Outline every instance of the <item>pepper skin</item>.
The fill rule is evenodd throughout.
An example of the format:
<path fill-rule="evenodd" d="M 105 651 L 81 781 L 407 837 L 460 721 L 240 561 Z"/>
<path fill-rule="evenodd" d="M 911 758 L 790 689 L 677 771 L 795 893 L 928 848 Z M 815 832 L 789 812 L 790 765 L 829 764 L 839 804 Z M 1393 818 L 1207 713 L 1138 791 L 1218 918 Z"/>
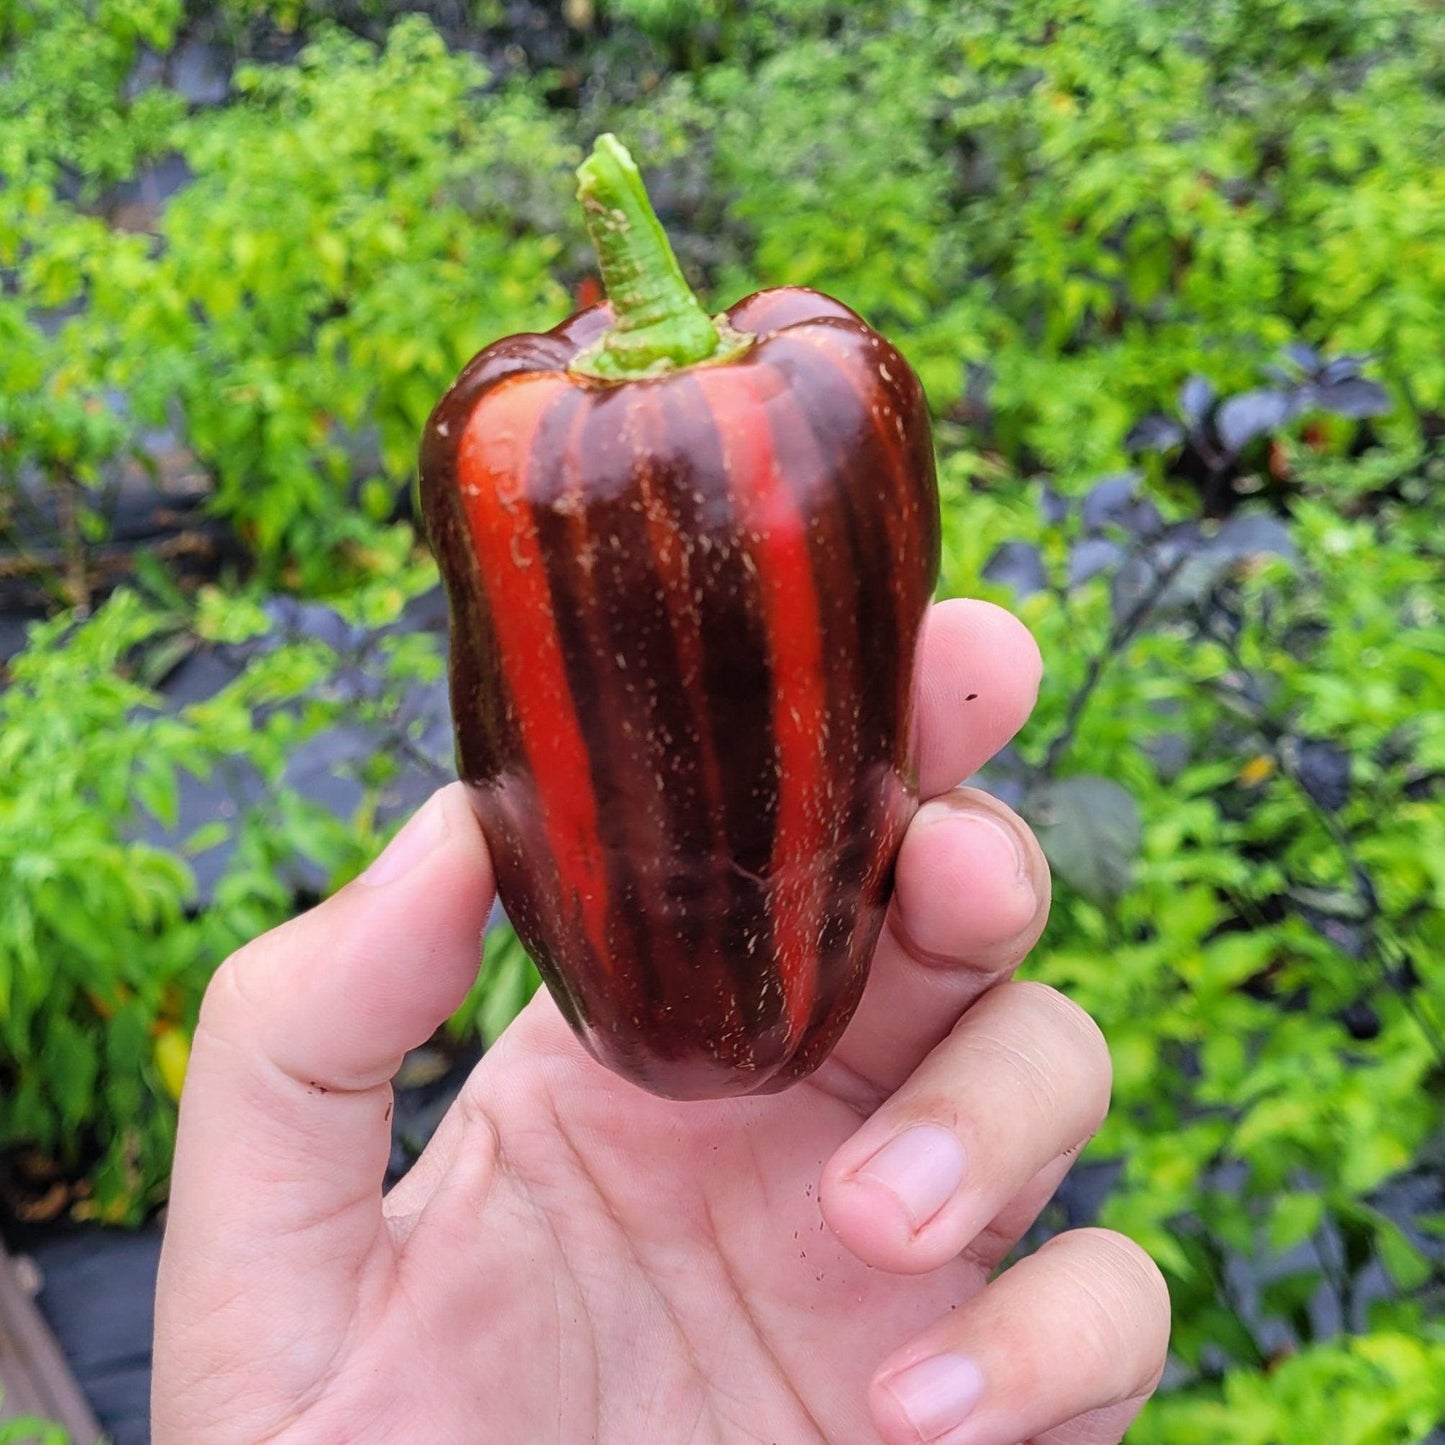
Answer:
<path fill-rule="evenodd" d="M 501 900 L 559 1006 L 593 1056 L 617 1073 L 662 1096 L 699 1099 L 782 1089 L 825 1060 L 857 1006 L 888 902 L 897 850 L 918 801 L 911 747 L 915 648 L 939 561 L 938 503 L 928 416 L 920 384 L 897 351 L 842 304 L 814 292 L 789 288 L 755 293 L 725 316 L 742 347 L 729 359 L 611 383 L 569 369 L 614 321 L 608 303 L 586 309 L 546 334 L 508 337 L 477 355 L 433 412 L 422 441 L 420 497 L 451 605 L 451 697 L 460 767 L 493 855 Z"/>

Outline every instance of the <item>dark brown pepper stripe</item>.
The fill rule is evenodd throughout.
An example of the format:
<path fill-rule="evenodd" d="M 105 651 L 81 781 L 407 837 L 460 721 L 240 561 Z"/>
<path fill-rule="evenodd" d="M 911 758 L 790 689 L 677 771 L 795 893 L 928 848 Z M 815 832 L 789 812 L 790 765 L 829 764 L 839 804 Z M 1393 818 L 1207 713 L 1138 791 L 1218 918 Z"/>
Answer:
<path fill-rule="evenodd" d="M 721 795 L 717 819 L 724 845 L 706 861 L 723 893 L 717 947 L 737 978 L 743 1009 L 744 1037 L 734 1047 L 748 1066 L 763 1071 L 787 1052 L 781 992 L 774 981 L 764 988 L 774 951 L 767 879 L 778 810 L 773 722 L 766 701 L 772 696 L 773 676 L 755 567 L 739 540 L 739 522 L 711 405 L 693 376 L 684 374 L 655 389 L 663 426 L 657 458 L 662 495 L 677 534 L 690 544 L 689 575 L 701 653 L 699 740 L 716 767 Z"/>
<path fill-rule="evenodd" d="M 848 659 L 855 682 L 851 701 L 856 714 L 861 756 L 871 762 L 896 761 L 900 749 L 896 692 L 879 684 L 895 672 L 900 639 L 898 619 L 902 609 L 895 598 L 889 528 L 879 521 L 878 497 L 897 490 L 893 461 L 877 444 L 871 422 L 852 384 L 833 361 L 808 341 L 805 329 L 773 337 L 765 355 L 805 404 L 797 403 L 798 426 L 805 429 L 818 450 L 831 492 L 830 503 L 848 537 L 848 577 L 841 566 L 826 574 L 828 588 L 845 587 L 855 608 L 856 653 Z"/>
<path fill-rule="evenodd" d="M 651 736 L 651 764 L 668 801 L 668 848 L 652 915 L 662 950 L 692 961 L 692 972 L 673 964 L 673 972 L 716 994 L 720 1014 L 707 1039 L 688 1041 L 732 1068 L 756 1067 L 747 1002 L 755 990 L 718 926 L 729 916 L 732 875 L 726 867 L 725 793 L 704 683 L 706 644 L 703 635 L 695 539 L 681 528 L 674 502 L 680 476 L 670 460 L 659 386 L 641 386 L 628 389 L 628 458 L 642 523 L 650 587 L 654 587 L 671 643 L 669 668 L 658 661 L 659 646 L 638 660 L 645 674 L 654 680 L 652 706 L 658 717 Z M 620 651 L 630 642 L 620 626 L 614 640 Z"/>
<path fill-rule="evenodd" d="M 776 751 L 778 810 L 768 871 L 776 979 L 782 991 L 790 1046 L 800 1041 L 811 1016 L 817 989 L 815 962 L 822 912 L 816 861 L 823 848 L 827 830 L 829 779 L 824 754 L 828 721 L 816 587 L 808 554 L 805 521 L 781 477 L 766 420 L 770 373 L 760 364 L 701 370 L 698 381 L 709 401 L 742 530 L 741 543 L 758 576 L 773 676 L 771 708 Z"/>
<path fill-rule="evenodd" d="M 654 1004 L 659 986 L 650 964 L 638 910 L 632 897 L 633 877 L 620 863 L 631 844 L 620 828 L 626 814 L 614 805 L 620 790 L 614 774 L 621 740 L 608 726 L 613 715 L 605 691 L 605 677 L 594 663 L 596 602 L 590 593 L 590 550 L 582 514 L 586 501 L 574 456 L 590 411 L 588 395 L 570 386 L 555 396 L 542 415 L 529 447 L 524 498 L 535 534 L 558 658 L 585 751 L 581 760 L 592 800 L 593 846 L 602 887 L 598 910 L 604 919 L 601 969 L 592 971 L 597 987 L 605 986 L 611 1006 L 591 1009 L 598 1031 L 608 1035 L 605 1052 L 634 1069 L 645 1061 L 638 1057 L 632 1029 L 620 1025 L 620 1017 L 643 1018 Z M 569 859 L 565 852 L 554 861 L 565 872 Z M 514 685 L 531 686 L 531 680 L 523 677 Z"/>
<path fill-rule="evenodd" d="M 789 339 L 815 348 L 852 387 L 859 407 L 870 423 L 859 435 L 859 444 L 873 453 L 882 476 L 888 479 L 886 507 L 874 508 L 888 541 L 890 590 L 895 606 L 895 637 L 915 639 L 919 620 L 929 599 L 938 568 L 940 541 L 931 443 L 921 449 L 910 438 L 928 436 L 927 411 L 915 376 L 902 358 L 882 337 L 872 336 L 865 352 L 845 327 L 828 321 L 794 329 Z M 893 712 L 898 718 L 909 712 L 912 688 L 911 667 L 894 669 Z M 897 729 L 900 751 L 910 745 L 905 729 Z"/>
<path fill-rule="evenodd" d="M 590 391 L 581 428 L 574 429 L 563 471 L 568 479 L 565 513 L 571 541 L 550 558 L 559 613 L 574 610 L 581 642 L 568 650 L 568 668 L 593 702 L 581 711 L 592 748 L 600 831 L 612 886 L 614 934 L 625 942 L 644 991 L 638 1005 L 646 1009 L 659 1036 L 671 1039 L 679 1056 L 695 1055 L 704 1047 L 699 1014 L 740 1040 L 736 982 L 716 951 L 687 938 L 688 924 L 702 912 L 691 893 L 698 865 L 713 857 L 715 846 L 696 780 L 700 760 L 669 617 L 677 600 L 665 591 L 651 560 L 648 526 L 638 490 L 639 462 L 631 436 L 632 390 Z M 711 1000 L 705 1011 L 697 1009 L 698 998 Z"/>

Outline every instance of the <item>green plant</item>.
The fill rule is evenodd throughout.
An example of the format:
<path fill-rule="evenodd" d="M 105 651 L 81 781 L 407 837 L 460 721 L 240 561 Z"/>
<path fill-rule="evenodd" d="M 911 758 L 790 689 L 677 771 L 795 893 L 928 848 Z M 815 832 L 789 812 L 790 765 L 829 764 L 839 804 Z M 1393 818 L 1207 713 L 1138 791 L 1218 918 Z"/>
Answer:
<path fill-rule="evenodd" d="M 106 536 L 110 492 L 123 465 L 151 469 L 145 429 L 173 427 L 214 485 L 212 508 L 230 518 L 266 573 L 312 589 L 340 586 L 365 567 L 371 527 L 404 510 L 418 430 L 447 380 L 486 340 L 557 318 L 565 301 L 551 270 L 565 254 L 564 210 L 571 150 L 543 107 L 519 86 L 498 90 L 477 60 L 449 50 L 420 17 L 398 22 L 383 49 L 336 31 L 319 34 L 291 67 L 241 67 L 233 78 L 238 104 L 188 116 L 179 95 L 154 85 L 129 100 L 126 83 L 142 41 L 163 52 L 175 38 L 179 6 L 114 0 L 90 15 L 65 5 L 0 22 L 0 181 L 0 264 L 11 282 L 0 294 L 0 535 L 21 542 L 18 561 L 61 601 L 84 606 L 91 592 L 87 550 Z M 114 227 L 98 214 L 108 190 L 174 146 L 196 175 L 165 208 L 154 237 Z M 86 177 L 78 198 L 66 199 L 70 174 Z M 104 43 L 99 63 L 84 42 Z"/>
<path fill-rule="evenodd" d="M 11 902 L 0 925 L 0 1144 L 26 1144 L 89 1176 L 93 1197 L 83 1210 L 108 1220 L 135 1219 L 160 1197 L 168 1173 L 176 1078 L 201 994 L 213 968 L 240 943 L 289 916 L 308 887 L 330 887 L 356 871 L 379 844 L 375 813 L 415 727 L 398 705 L 413 680 L 435 680 L 442 665 L 432 638 L 381 631 L 431 573 L 429 567 L 406 568 L 348 600 L 337 615 L 344 634 L 336 645 L 308 635 L 278 636 L 271 615 L 255 602 L 208 592 L 191 614 L 143 603 L 136 593 L 120 592 L 81 625 L 65 615 L 35 628 L 0 697 L 0 884 Z M 288 765 L 307 740 L 342 721 L 375 729 L 376 746 L 354 776 L 362 791 L 355 816 L 342 818 L 303 798 L 287 780 Z M 244 667 L 214 695 L 169 712 L 146 681 L 148 671 L 173 662 L 199 644 L 243 649 Z M 187 774 L 242 788 L 234 816 L 209 818 L 178 835 L 180 781 Z M 205 907 L 199 909 L 192 860 L 224 843 L 231 855 Z M 174 842 L 141 842 L 143 812 Z"/>
<path fill-rule="evenodd" d="M 168 0 L 104 0 L 92 7 L 0 4 L 0 278 L 0 537 L 15 550 L 0 573 L 18 574 L 59 602 L 85 609 L 93 591 L 89 549 L 105 535 L 110 484 L 120 463 L 141 464 L 137 425 L 119 390 L 126 372 L 124 339 L 117 321 L 154 282 L 146 239 L 117 230 L 89 211 L 109 186 L 158 154 L 185 107 L 177 96 L 155 87 L 128 95 L 126 83 L 144 44 L 164 48 L 173 38 L 181 7 Z"/>
<path fill-rule="evenodd" d="M 1384 1330 L 1313 1347 L 1278 1362 L 1268 1374 L 1237 1372 L 1226 1383 L 1221 1398 L 1202 1398 L 1191 1392 L 1161 1399 L 1149 1407 L 1134 1434 L 1147 1445 L 1210 1445 L 1226 1439 L 1239 1445 L 1273 1445 L 1282 1441 L 1330 1441 L 1332 1445 L 1416 1445 L 1430 1438 L 1445 1414 L 1445 1338 L 1435 1328 L 1424 1334 Z"/>
<path fill-rule="evenodd" d="M 127 374 L 125 343 L 115 320 L 154 276 L 143 239 L 118 232 L 58 202 L 38 184 L 32 206 L 0 189 L 0 265 L 14 263 L 14 295 L 0 294 L 0 540 L 14 548 L 2 571 L 21 576 L 59 603 L 88 609 L 94 586 L 92 545 L 105 539 L 118 466 L 148 466 L 133 414 L 115 388 Z M 70 312 L 56 327 L 46 320 Z"/>
<path fill-rule="evenodd" d="M 185 107 L 181 97 L 164 87 L 127 87 L 142 48 L 164 51 L 173 43 L 183 14 L 182 0 L 98 0 L 82 6 L 62 0 L 0 0 L 0 149 L 0 175 L 21 183 L 23 203 L 34 206 L 37 189 L 75 178 L 83 195 L 93 201 L 107 184 L 129 177 L 143 160 L 157 155 Z"/>
<path fill-rule="evenodd" d="M 1327 1378 L 1338 1368 L 1368 1374 L 1378 1336 L 1316 1354 L 1319 1308 L 1349 1329 L 1381 1331 L 1377 1357 L 1396 1359 L 1389 1335 L 1416 1330 L 1445 1297 L 1445 1253 L 1431 1243 L 1430 1220 L 1404 1201 L 1445 1145 L 1445 839 L 1436 794 L 1445 771 L 1445 638 L 1432 540 L 1445 520 L 1439 503 L 1440 457 L 1416 452 L 1367 452 L 1356 460 L 1276 437 L 1262 450 L 1293 479 L 1289 523 L 1252 510 L 1204 525 L 1189 519 L 1200 494 L 1179 491 L 1156 506 L 1138 476 L 1110 478 L 1074 499 L 1046 492 L 1041 505 L 997 485 L 972 491 L 979 464 L 964 452 L 946 467 L 946 572 L 954 578 L 982 565 L 1033 626 L 1050 667 L 1033 725 L 990 773 L 1037 827 L 1060 884 L 1048 931 L 1030 969 L 1069 992 L 1099 1019 L 1109 1037 L 1116 1067 L 1115 1108 L 1094 1149 L 1120 1170 L 1101 1218 L 1144 1242 L 1170 1275 L 1176 1310 L 1175 1351 L 1196 1410 L 1160 1408 L 1160 1440 L 1207 1439 L 1203 1401 L 1252 1402 L 1240 1439 L 1321 1438 L 1301 1428 L 1274 1436 L 1294 1383 Z M 1414 1439 L 1404 1433 L 1425 1398 L 1404 1384 L 1397 1398 L 1361 1412 L 1349 1440 Z M 1267 1368 L 1282 1338 L 1305 1356 L 1275 1392 L 1254 1372 Z"/>
<path fill-rule="evenodd" d="M 451 53 L 425 21 L 399 22 L 383 50 L 334 32 L 310 44 L 293 67 L 245 68 L 234 77 L 242 103 L 191 123 L 181 139 L 198 178 L 168 205 L 160 226 L 164 247 L 155 299 L 135 316 L 139 334 L 167 336 L 165 369 L 154 370 L 143 397 L 155 408 L 168 388 L 180 398 L 189 443 L 217 474 L 216 506 L 235 520 L 263 564 L 315 587 L 336 564 L 336 547 L 365 535 L 363 520 L 390 517 L 412 474 L 419 428 L 452 375 L 484 342 L 555 317 L 564 303 L 551 269 L 564 253 L 567 146 L 539 103 L 516 88 L 498 93 L 474 58 Z"/>
<path fill-rule="evenodd" d="M 1263 358 L 1299 335 L 1330 350 L 1375 350 L 1408 422 L 1445 404 L 1445 371 L 1436 339 L 1445 281 L 1445 187 L 1435 158 L 1445 17 L 1404 0 L 1317 7 L 1110 3 L 1086 7 L 1060 0 L 956 6 L 913 0 L 881 15 L 867 5 L 819 26 L 815 6 L 781 7 L 776 42 L 760 53 L 723 57 L 681 76 L 614 123 L 624 133 L 656 133 L 683 168 L 702 167 L 733 204 L 704 218 L 726 294 L 787 280 L 824 286 L 897 335 L 941 410 L 967 394 L 968 413 L 1012 459 L 1080 477 L 1116 461 L 1129 422 L 1199 369 L 1232 386 L 1252 375 Z"/>

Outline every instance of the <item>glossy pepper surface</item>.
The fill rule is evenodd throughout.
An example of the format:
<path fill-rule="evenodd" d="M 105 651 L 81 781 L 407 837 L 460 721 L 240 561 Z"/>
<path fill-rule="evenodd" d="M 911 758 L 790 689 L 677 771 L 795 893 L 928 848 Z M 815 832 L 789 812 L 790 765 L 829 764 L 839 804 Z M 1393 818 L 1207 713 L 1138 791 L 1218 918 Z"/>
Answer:
<path fill-rule="evenodd" d="M 492 850 L 501 900 L 565 1016 L 598 1060 L 651 1091 L 675 1097 L 715 1097 L 781 1088 L 817 1067 L 840 1036 L 860 997 L 890 894 L 895 856 L 917 800 L 911 745 L 916 642 L 938 569 L 938 507 L 929 423 L 920 384 L 897 351 L 841 303 L 792 287 L 759 292 L 711 319 L 687 290 L 625 150 L 605 136 L 578 176 L 610 299 L 546 333 L 508 337 L 478 354 L 436 408 L 423 436 L 420 494 L 452 610 L 451 693 L 460 767 Z"/>

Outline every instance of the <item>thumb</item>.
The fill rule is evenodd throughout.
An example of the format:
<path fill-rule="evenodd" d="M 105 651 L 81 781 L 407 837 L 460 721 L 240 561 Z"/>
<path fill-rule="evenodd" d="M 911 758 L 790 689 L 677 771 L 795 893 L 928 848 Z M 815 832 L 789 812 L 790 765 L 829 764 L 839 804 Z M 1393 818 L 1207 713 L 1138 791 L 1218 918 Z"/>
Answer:
<path fill-rule="evenodd" d="M 303 1372 L 306 1353 L 331 1351 L 355 1313 L 362 1277 L 387 1264 L 381 1193 L 390 1146 L 391 1080 L 407 1050 L 421 1044 L 460 1003 L 477 972 L 483 928 L 492 902 L 493 876 L 485 845 L 461 784 L 435 794 L 363 875 L 320 906 L 244 947 L 219 969 L 203 1003 L 183 1096 L 157 1310 L 157 1370 L 165 1369 L 167 1348 L 179 1340 L 200 1356 L 252 1365 L 258 1348 Z M 285 1339 L 287 1308 L 299 1316 L 296 1340 Z"/>

